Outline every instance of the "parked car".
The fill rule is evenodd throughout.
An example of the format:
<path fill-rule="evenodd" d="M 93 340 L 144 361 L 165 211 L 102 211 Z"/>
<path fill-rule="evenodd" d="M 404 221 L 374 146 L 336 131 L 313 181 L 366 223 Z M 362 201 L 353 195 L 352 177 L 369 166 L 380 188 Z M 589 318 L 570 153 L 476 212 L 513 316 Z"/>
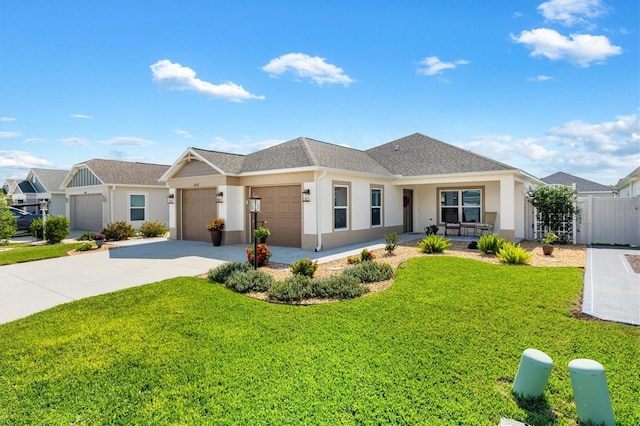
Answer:
<path fill-rule="evenodd" d="M 43 216 L 31 213 L 14 207 L 8 207 L 16 219 L 17 225 L 17 231 L 29 231 L 32 221 Z"/>

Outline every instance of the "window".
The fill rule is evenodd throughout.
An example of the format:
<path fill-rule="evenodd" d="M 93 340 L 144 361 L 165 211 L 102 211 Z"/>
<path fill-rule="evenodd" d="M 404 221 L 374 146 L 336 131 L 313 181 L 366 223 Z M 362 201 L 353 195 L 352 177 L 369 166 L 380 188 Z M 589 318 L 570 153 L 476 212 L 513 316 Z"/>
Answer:
<path fill-rule="evenodd" d="M 130 221 L 145 221 L 145 195 L 129 195 L 130 215 Z"/>
<path fill-rule="evenodd" d="M 382 226 L 382 190 L 378 188 L 371 188 L 371 227 Z"/>
<path fill-rule="evenodd" d="M 440 202 L 441 206 L 440 215 L 440 222 L 474 222 L 478 223 L 481 222 L 481 213 L 482 189 L 467 189 L 465 190 L 440 190 Z"/>
<path fill-rule="evenodd" d="M 338 230 L 341 229 L 348 229 L 348 186 L 334 186 L 334 229 Z"/>

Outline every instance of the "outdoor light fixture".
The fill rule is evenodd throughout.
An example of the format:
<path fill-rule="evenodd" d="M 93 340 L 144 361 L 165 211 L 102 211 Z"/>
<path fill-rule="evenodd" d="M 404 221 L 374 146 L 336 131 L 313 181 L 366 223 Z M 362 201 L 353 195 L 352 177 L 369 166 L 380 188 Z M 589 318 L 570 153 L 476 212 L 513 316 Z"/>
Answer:
<path fill-rule="evenodd" d="M 260 213 L 261 207 L 261 198 L 257 197 L 255 195 L 249 199 L 249 209 L 250 213 L 254 213 L 255 214 Z"/>
<path fill-rule="evenodd" d="M 310 193 L 311 195 L 310 189 L 306 189 L 302 191 L 302 201 L 305 202 L 310 202 L 311 200 L 311 198 Z"/>
<path fill-rule="evenodd" d="M 257 218 L 260 211 L 261 205 L 261 199 L 254 194 L 249 200 L 249 210 L 253 217 L 254 218 L 253 229 L 257 229 Z M 258 239 L 254 231 L 254 249 L 253 256 L 254 270 L 257 270 L 258 257 L 258 253 L 257 246 Z"/>
<path fill-rule="evenodd" d="M 221 191 L 217 193 L 216 194 L 216 203 L 223 203 L 223 195 L 224 195 L 222 191 Z"/>
<path fill-rule="evenodd" d="M 174 204 L 175 200 L 175 195 L 173 194 L 169 194 L 167 197 L 167 204 Z"/>

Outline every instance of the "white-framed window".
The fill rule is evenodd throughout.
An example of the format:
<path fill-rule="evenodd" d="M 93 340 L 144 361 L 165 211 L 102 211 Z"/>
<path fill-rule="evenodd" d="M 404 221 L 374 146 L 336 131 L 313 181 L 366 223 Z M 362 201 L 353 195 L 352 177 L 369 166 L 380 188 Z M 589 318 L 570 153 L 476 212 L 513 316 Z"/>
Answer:
<path fill-rule="evenodd" d="M 478 188 L 472 188 L 470 189 L 452 189 L 440 190 L 440 223 L 471 222 L 481 223 L 481 218 L 482 207 L 482 189 Z"/>
<path fill-rule="evenodd" d="M 371 227 L 375 227 L 382 226 L 382 188 L 371 188 Z"/>
<path fill-rule="evenodd" d="M 349 225 L 349 187 L 345 185 L 334 185 L 334 201 L 333 205 L 334 213 L 334 230 L 343 230 L 348 229 Z"/>
<path fill-rule="evenodd" d="M 129 220 L 133 222 L 134 221 L 145 221 L 146 213 L 146 194 L 129 194 Z"/>

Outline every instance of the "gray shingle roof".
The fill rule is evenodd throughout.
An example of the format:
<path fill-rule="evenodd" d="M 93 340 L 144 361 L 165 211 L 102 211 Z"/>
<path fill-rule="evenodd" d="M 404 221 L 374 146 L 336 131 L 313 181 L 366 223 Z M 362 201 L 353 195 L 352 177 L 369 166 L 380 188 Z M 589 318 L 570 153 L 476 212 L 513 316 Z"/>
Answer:
<path fill-rule="evenodd" d="M 550 184 L 567 185 L 576 184 L 576 190 L 579 192 L 613 192 L 612 188 L 605 185 L 588 180 L 563 172 L 557 172 L 549 176 L 542 178 L 545 183 Z"/>
<path fill-rule="evenodd" d="M 426 136 L 419 133 L 411 135 L 370 149 L 365 152 L 389 170 L 394 175 L 415 176 L 498 171 L 512 170 L 516 168 L 487 158 Z"/>
<path fill-rule="evenodd" d="M 223 172 L 237 174 L 242 172 L 242 164 L 244 160 L 244 155 L 238 154 L 225 153 L 216 151 L 212 151 L 196 148 L 190 148 L 208 161 L 223 170 Z"/>
<path fill-rule="evenodd" d="M 69 172 L 68 170 L 46 169 L 32 168 L 31 170 L 37 177 L 44 187 L 46 191 L 51 192 L 56 192 L 61 190 L 60 187 Z"/>
<path fill-rule="evenodd" d="M 159 182 L 159 178 L 167 171 L 170 166 L 135 162 L 130 162 L 114 160 L 97 159 L 93 159 L 84 163 L 104 184 L 125 185 L 164 186 L 165 184 Z"/>

